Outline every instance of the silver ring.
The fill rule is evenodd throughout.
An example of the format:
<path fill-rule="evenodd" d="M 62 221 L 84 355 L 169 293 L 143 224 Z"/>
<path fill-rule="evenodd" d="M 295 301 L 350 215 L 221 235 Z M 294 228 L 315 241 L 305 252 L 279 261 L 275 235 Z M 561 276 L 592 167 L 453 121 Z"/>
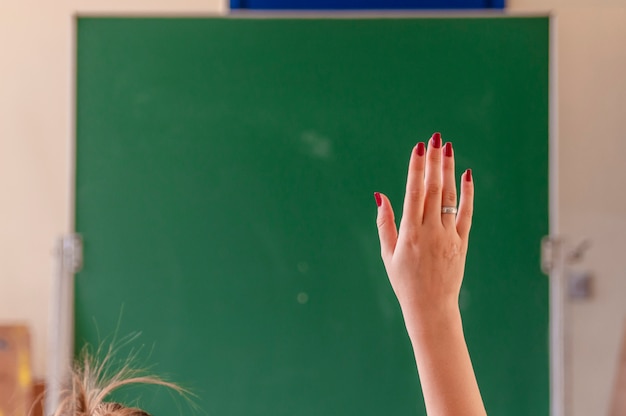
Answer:
<path fill-rule="evenodd" d="M 441 213 L 444 214 L 457 214 L 457 208 L 453 206 L 443 206 L 441 210 Z"/>

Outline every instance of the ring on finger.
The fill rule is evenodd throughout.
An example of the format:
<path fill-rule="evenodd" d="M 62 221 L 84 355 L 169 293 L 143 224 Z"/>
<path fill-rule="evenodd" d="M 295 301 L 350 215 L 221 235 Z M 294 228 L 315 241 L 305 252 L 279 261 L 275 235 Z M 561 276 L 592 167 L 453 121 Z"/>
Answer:
<path fill-rule="evenodd" d="M 442 214 L 457 214 L 457 208 L 454 206 L 442 206 L 441 211 Z"/>

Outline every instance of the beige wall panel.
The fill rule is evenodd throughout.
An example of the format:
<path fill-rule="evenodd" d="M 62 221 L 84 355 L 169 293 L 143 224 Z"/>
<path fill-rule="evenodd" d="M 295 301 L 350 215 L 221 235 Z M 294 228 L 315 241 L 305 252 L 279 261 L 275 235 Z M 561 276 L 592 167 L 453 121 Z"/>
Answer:
<path fill-rule="evenodd" d="M 550 10 L 559 12 L 564 9 L 571 8 L 593 8 L 616 7 L 624 7 L 624 0 L 506 0 L 505 2 L 508 10 L 517 11 L 517 12 L 526 11 L 532 12 L 541 11 L 548 11 Z"/>
<path fill-rule="evenodd" d="M 45 343 L 50 289 L 55 266 L 53 252 L 55 238 L 69 230 L 69 152 L 68 148 L 70 129 L 68 110 L 70 106 L 68 60 L 70 56 L 68 18 L 62 2 L 22 1 L 0 1 L 0 49 L 1 53 L 0 78 L 0 184 L 2 202 L 0 206 L 0 251 L 2 258 L 0 265 L 0 322 L 23 322 L 30 327 L 33 338 L 33 361 L 35 377 L 42 377 L 44 372 Z"/>
<path fill-rule="evenodd" d="M 134 14 L 161 14 L 165 13 L 172 14 L 221 14 L 227 11 L 228 0 L 181 0 L 177 1 L 169 0 L 111 0 L 107 1 L 99 0 L 71 0 L 72 8 L 80 13 L 98 13 L 125 14 L 129 13 Z"/>
<path fill-rule="evenodd" d="M 569 333 L 569 365 L 571 408 L 573 416 L 608 414 L 619 351 L 622 327 L 626 312 L 626 195 L 623 188 L 626 183 L 626 136 L 623 129 L 626 116 L 626 11 L 626 6 L 619 8 L 571 8 L 558 11 L 559 28 L 560 146 L 560 228 L 562 233 L 575 239 L 588 238 L 592 244 L 583 261 L 575 269 L 592 271 L 595 279 L 593 297 L 588 301 L 570 303 L 567 313 Z"/>

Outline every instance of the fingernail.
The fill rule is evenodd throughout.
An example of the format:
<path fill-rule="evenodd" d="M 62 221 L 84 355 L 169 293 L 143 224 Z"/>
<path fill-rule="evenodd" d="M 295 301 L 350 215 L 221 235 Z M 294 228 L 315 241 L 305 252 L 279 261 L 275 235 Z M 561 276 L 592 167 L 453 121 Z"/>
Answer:
<path fill-rule="evenodd" d="M 432 143 L 435 148 L 440 148 L 441 146 L 441 135 L 439 132 L 435 132 L 432 136 L 431 141 L 432 139 Z"/>
<path fill-rule="evenodd" d="M 472 180 L 472 171 L 471 169 L 467 169 L 466 172 L 465 179 L 467 182 L 471 182 Z"/>
<path fill-rule="evenodd" d="M 376 203 L 376 204 L 379 208 L 382 204 L 382 200 L 381 196 L 379 192 L 374 192 L 374 196 Z"/>
<path fill-rule="evenodd" d="M 452 146 L 451 142 L 447 142 L 444 147 L 444 155 L 447 157 L 452 157 Z"/>
<path fill-rule="evenodd" d="M 425 146 L 423 142 L 419 142 L 416 147 L 416 154 L 419 156 L 423 156 L 425 152 Z"/>

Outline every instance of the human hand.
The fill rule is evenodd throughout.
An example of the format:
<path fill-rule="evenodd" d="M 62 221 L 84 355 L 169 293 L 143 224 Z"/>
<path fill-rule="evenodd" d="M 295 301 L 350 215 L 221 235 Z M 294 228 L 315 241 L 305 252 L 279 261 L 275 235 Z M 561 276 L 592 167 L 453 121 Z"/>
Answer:
<path fill-rule="evenodd" d="M 449 206 L 454 212 L 457 201 L 453 148 L 450 142 L 442 148 L 440 133 L 434 133 L 426 150 L 424 143 L 418 143 L 413 150 L 410 161 L 402 219 L 398 231 L 395 224 L 393 210 L 387 197 L 375 192 L 378 209 L 377 221 L 383 261 L 392 286 L 401 306 L 407 329 L 412 342 L 426 407 L 427 414 L 441 416 L 471 415 L 482 416 L 486 414 L 464 337 L 458 302 L 464 271 L 473 206 L 473 184 L 471 170 L 466 170 L 461 179 L 461 196 L 457 215 L 445 212 Z"/>
<path fill-rule="evenodd" d="M 442 213 L 442 207 L 457 207 L 457 197 L 453 151 L 451 142 L 442 147 L 441 135 L 435 132 L 429 141 L 427 150 L 424 143 L 418 143 L 414 148 L 410 159 L 402 219 L 397 231 L 391 204 L 386 195 L 375 193 L 378 208 L 377 223 L 381 247 L 381 255 L 390 281 L 406 319 L 427 319 L 434 313 L 456 310 L 463 277 L 473 208 L 473 195 L 474 191 L 471 170 L 466 170 L 461 179 L 461 195 L 457 216 L 452 213 Z"/>

